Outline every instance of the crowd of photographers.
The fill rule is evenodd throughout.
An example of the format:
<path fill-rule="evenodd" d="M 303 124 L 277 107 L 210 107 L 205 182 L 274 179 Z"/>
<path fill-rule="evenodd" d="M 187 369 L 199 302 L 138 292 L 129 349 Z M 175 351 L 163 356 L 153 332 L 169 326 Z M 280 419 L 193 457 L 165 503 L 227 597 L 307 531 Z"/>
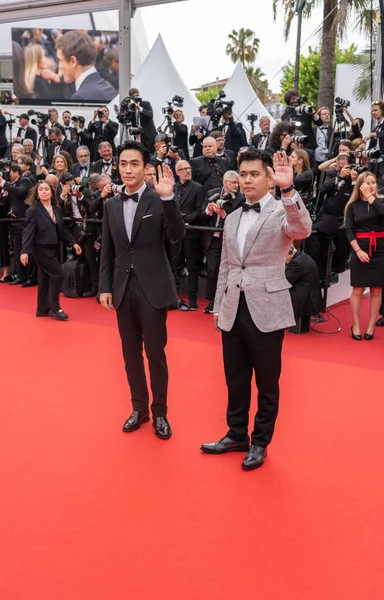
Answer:
<path fill-rule="evenodd" d="M 147 171 L 146 184 L 152 187 L 159 165 L 166 164 L 172 169 L 175 181 L 174 191 L 187 225 L 208 227 L 204 230 L 189 227 L 184 240 L 166 248 L 178 290 L 185 274 L 187 302 L 179 301 L 179 309 L 197 310 L 199 276 L 205 277 L 207 304 L 203 312 L 212 313 L 221 253 L 222 229 L 226 215 L 240 206 L 245 199 L 239 191 L 238 156 L 249 144 L 272 154 L 283 149 L 292 159 L 295 187 L 303 198 L 313 219 L 313 231 L 302 248 L 316 263 L 319 281 L 326 285 L 347 268 L 350 249 L 343 227 L 344 211 L 359 174 L 366 170 L 374 172 L 382 186 L 384 170 L 384 103 L 379 101 L 372 104 L 372 116 L 376 124 L 372 132 L 363 133 L 364 121 L 349 114 L 349 102 L 337 97 L 335 107 L 322 107 L 317 110 L 293 89 L 285 94 L 286 109 L 281 120 L 271 132 L 269 119 L 263 116 L 259 122 L 260 133 L 254 135 L 253 130 L 257 115 L 248 115 L 252 131 L 248 138 L 243 125 L 234 118 L 232 104 L 223 94 L 200 108 L 198 117 L 190 128 L 185 123 L 182 109 L 183 99 L 177 96 L 163 109 L 164 122 L 156 129 L 150 103 L 142 99 L 137 89 L 133 89 L 116 110 L 116 121 L 111 118 L 107 106 L 96 110 L 93 119 L 87 125 L 83 117 L 66 111 L 60 116 L 54 108 L 47 115 L 36 113 L 37 132 L 30 124 L 33 111 L 20 116 L 18 128 L 11 147 L 4 143 L 5 132 L 4 117 L 0 115 L 0 219 L 9 218 L 9 222 L 0 222 L 0 253 L 1 281 L 25 287 L 36 285 L 36 267 L 31 259 L 25 268 L 20 262 L 23 223 L 29 191 L 39 180 L 46 179 L 55 187 L 64 216 L 76 220 L 69 222 L 71 233 L 82 249 L 80 260 L 87 266 L 88 282 L 82 296 L 97 296 L 98 280 L 98 256 L 101 243 L 101 224 L 87 220 L 102 219 L 104 202 L 122 190 L 115 147 L 126 139 L 140 139 L 151 152 L 151 163 Z M 14 256 L 13 274 L 8 273 L 12 252 Z M 278 199 L 279 189 L 269 190 Z M 335 123 L 330 122 L 334 111 Z"/>

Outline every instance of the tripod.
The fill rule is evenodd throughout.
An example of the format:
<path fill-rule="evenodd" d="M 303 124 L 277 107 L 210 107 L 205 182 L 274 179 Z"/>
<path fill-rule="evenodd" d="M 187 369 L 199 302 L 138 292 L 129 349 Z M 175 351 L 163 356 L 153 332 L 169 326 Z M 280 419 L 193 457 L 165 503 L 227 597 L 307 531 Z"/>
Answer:
<path fill-rule="evenodd" d="M 328 246 L 326 266 L 324 282 L 323 287 L 322 285 L 323 291 L 323 299 L 322 312 L 326 312 L 327 306 L 327 302 L 328 290 L 331 286 L 332 274 L 332 262 L 336 249 L 335 244 L 334 246 L 333 236 L 328 236 Z"/>
<path fill-rule="evenodd" d="M 36 150 L 36 153 L 40 153 L 40 149 L 42 150 L 41 155 L 43 160 L 43 164 L 47 164 L 48 155 L 47 151 L 48 147 L 48 137 L 45 132 L 45 130 L 44 129 L 44 133 L 40 133 Z"/>
<path fill-rule="evenodd" d="M 125 143 L 123 142 L 130 141 L 141 141 L 141 137 L 140 133 L 134 134 L 132 133 L 132 129 L 134 129 L 131 122 L 125 122 L 121 124 L 121 128 L 119 144 L 121 145 Z"/>
<path fill-rule="evenodd" d="M 13 145 L 13 137 L 12 132 L 13 124 L 17 123 L 16 122 L 16 119 L 10 118 L 10 119 L 6 121 L 6 123 L 9 128 L 9 133 L 10 141 L 7 150 L 6 155 L 7 153 L 10 157 Z"/>

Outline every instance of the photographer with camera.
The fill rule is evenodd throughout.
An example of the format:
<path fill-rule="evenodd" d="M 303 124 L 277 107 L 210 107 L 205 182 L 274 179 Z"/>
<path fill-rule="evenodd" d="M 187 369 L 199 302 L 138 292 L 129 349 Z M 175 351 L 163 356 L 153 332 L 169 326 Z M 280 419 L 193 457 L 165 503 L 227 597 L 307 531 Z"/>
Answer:
<path fill-rule="evenodd" d="M 316 130 L 316 142 L 315 155 L 317 166 L 329 158 L 330 152 L 330 146 L 332 135 L 333 128 L 330 124 L 331 118 L 330 110 L 326 107 L 321 107 L 317 113 L 322 121 L 322 125 L 318 126 Z"/>
<path fill-rule="evenodd" d="M 194 147 L 193 154 L 193 158 L 196 158 L 202 156 L 202 142 L 207 133 L 206 130 L 197 125 L 192 125 L 189 138 L 189 145 Z M 199 108 L 199 117 L 207 117 L 207 108 L 208 108 L 207 104 L 202 104 Z"/>
<path fill-rule="evenodd" d="M 233 102 L 227 106 L 224 106 L 221 120 L 222 124 L 219 128 L 223 133 L 225 139 L 224 144 L 225 149 L 234 152 L 236 156 L 241 147 L 247 146 L 247 139 L 245 131 L 241 122 L 235 122 L 232 111 Z"/>
<path fill-rule="evenodd" d="M 172 127 L 174 131 L 173 139 L 174 145 L 178 147 L 183 152 L 185 159 L 189 161 L 188 138 L 188 127 L 184 123 L 184 115 L 181 109 L 172 110 L 173 112 L 169 114 L 172 120 Z"/>
<path fill-rule="evenodd" d="M 270 135 L 270 119 L 264 115 L 259 121 L 260 133 L 257 134 L 251 137 L 250 142 L 254 147 L 258 149 L 265 150 L 268 144 L 268 140 Z"/>
<path fill-rule="evenodd" d="M 200 220 L 203 225 L 210 227 L 217 227 L 219 231 L 203 231 L 203 245 L 206 257 L 207 277 L 206 297 L 208 300 L 208 304 L 204 310 L 204 314 L 212 314 L 220 263 L 222 244 L 222 230 L 226 216 L 241 206 L 244 201 L 244 197 L 239 191 L 239 174 L 235 171 L 227 171 L 223 177 L 222 185 L 209 191 L 206 196 L 202 209 Z"/>
<path fill-rule="evenodd" d="M 70 223 L 69 228 L 76 242 L 81 248 L 86 262 L 88 266 L 91 285 L 91 289 L 82 294 L 83 297 L 93 297 L 97 295 L 98 283 L 99 276 L 94 245 L 95 240 L 97 236 L 95 229 L 87 226 L 86 221 L 87 216 L 91 214 L 91 205 L 92 199 L 91 192 L 87 189 L 80 185 L 75 184 L 75 179 L 71 173 L 64 173 L 60 178 L 61 189 L 60 196 L 60 203 L 63 209 L 64 217 L 70 217 L 74 219 L 81 219 L 82 221 Z"/>
<path fill-rule="evenodd" d="M 115 138 L 118 133 L 119 126 L 117 122 L 109 120 L 109 110 L 105 105 L 94 111 L 94 118 L 89 124 L 87 132 L 92 140 L 92 151 L 91 153 L 94 160 L 97 156 L 97 149 L 102 142 L 107 142 L 111 145 L 113 154 L 116 152 Z"/>
<path fill-rule="evenodd" d="M 353 117 L 348 109 L 348 105 L 343 108 L 344 113 L 346 114 L 350 121 L 351 127 L 349 134 L 349 140 L 354 141 L 355 139 L 362 138 L 362 130 L 364 126 L 364 120 L 361 118 L 355 118 Z"/>
<path fill-rule="evenodd" d="M 173 146 L 166 135 L 167 134 L 158 134 L 155 139 L 155 153 L 150 160 L 150 164 L 154 166 L 158 173 L 158 167 L 166 163 L 171 169 L 176 181 L 178 181 L 178 176 L 176 170 L 176 164 L 181 160 L 185 160 L 184 154 L 177 146 Z"/>
<path fill-rule="evenodd" d="M 190 163 L 192 168 L 192 177 L 194 181 L 203 185 L 205 194 L 210 190 L 222 186 L 223 175 L 228 169 L 226 162 L 221 158 L 216 156 L 217 152 L 217 144 L 215 139 L 209 136 L 204 138 L 202 146 L 203 146 L 203 156 L 191 159 Z"/>
<path fill-rule="evenodd" d="M 371 113 L 372 118 L 377 123 L 373 131 L 364 137 L 364 141 L 369 142 L 367 149 L 373 154 L 377 155 L 371 162 L 370 168 L 377 175 L 379 189 L 381 192 L 382 182 L 382 177 L 384 174 L 384 101 L 377 101 L 372 104 Z"/>
<path fill-rule="evenodd" d="M 346 241 L 345 231 L 342 227 L 344 219 L 344 211 L 353 190 L 353 185 L 348 155 L 338 155 L 334 171 L 328 173 L 320 192 L 324 195 L 324 203 L 321 210 L 314 223 L 311 236 L 304 241 L 304 251 L 314 259 L 319 270 L 320 280 L 325 280 L 327 259 L 329 244 L 329 236 L 332 236 L 336 248 L 332 263 L 333 272 L 339 273 L 345 270 L 348 248 Z"/>
<path fill-rule="evenodd" d="M 0 188 L 9 193 L 9 216 L 15 218 L 24 218 L 27 207 L 25 201 L 30 190 L 36 182 L 33 182 L 24 167 L 25 177 L 21 168 L 18 164 L 12 163 L 10 169 L 8 182 L 0 175 Z M 15 267 L 16 274 L 8 284 L 13 285 L 24 284 L 28 281 L 32 281 L 36 278 L 36 274 L 30 264 L 28 270 L 20 263 L 20 257 L 22 244 L 23 226 L 23 222 L 10 223 L 12 242 L 15 259 Z"/>
<path fill-rule="evenodd" d="M 13 142 L 18 143 L 22 143 L 24 139 L 32 139 L 35 149 L 37 145 L 37 132 L 33 128 L 29 126 L 29 122 L 30 118 L 27 113 L 22 113 L 19 118 L 19 123 L 20 127 L 18 129 L 16 137 L 13 138 Z"/>
<path fill-rule="evenodd" d="M 5 155 L 7 151 L 8 145 L 8 143 L 6 133 L 7 121 L 4 115 L 3 114 L 1 108 L 0 110 L 0 159 L 2 159 Z"/>
<path fill-rule="evenodd" d="M 139 122 L 141 130 L 141 141 L 151 154 L 154 150 L 154 142 L 156 135 L 156 130 L 153 119 L 153 111 L 151 105 L 148 101 L 144 101 L 140 96 L 139 90 L 136 88 L 129 89 L 129 97 L 135 105 L 137 114 L 139 118 Z M 135 126 L 139 126 L 137 122 Z"/>
<path fill-rule="evenodd" d="M 284 150 L 289 156 L 292 151 L 291 145 L 292 141 L 292 137 L 295 132 L 295 126 L 288 121 L 282 121 L 276 125 L 269 137 L 268 145 L 265 147 L 265 151 L 272 156 L 277 152 Z"/>
<path fill-rule="evenodd" d="M 296 190 L 300 195 L 305 205 L 311 199 L 313 188 L 313 172 L 310 167 L 308 154 L 305 150 L 297 149 L 291 153 L 291 163 L 293 168 L 294 174 L 293 182 Z"/>
<path fill-rule="evenodd" d="M 227 168 L 231 170 L 237 170 L 237 157 L 235 153 L 231 150 L 225 149 L 224 145 L 225 143 L 224 136 L 222 131 L 212 131 L 209 136 L 216 140 L 217 148 L 216 156 L 224 160 L 227 165 Z"/>
<path fill-rule="evenodd" d="M 310 148 L 314 151 L 317 146 L 316 137 L 314 131 L 313 125 L 320 126 L 323 124 L 320 117 L 313 106 L 306 104 L 307 100 L 306 96 L 300 97 L 298 91 L 294 89 L 290 89 L 285 93 L 284 100 L 287 106 L 285 111 L 281 117 L 281 121 L 290 121 L 294 123 L 296 128 L 300 130 L 304 136 L 308 136 L 305 146 Z"/>
<path fill-rule="evenodd" d="M 52 165 L 54 156 L 58 154 L 62 151 L 66 151 L 70 156 L 75 163 L 77 159 L 76 156 L 76 148 L 75 144 L 66 139 L 63 134 L 59 128 L 56 128 L 49 130 L 49 138 L 50 142 L 48 146 L 47 153 L 47 159 L 49 164 Z"/>
<path fill-rule="evenodd" d="M 197 230 L 187 230 L 186 235 L 181 241 L 174 242 L 170 241 L 170 260 L 177 291 L 179 293 L 180 274 L 183 268 L 185 262 L 188 272 L 188 309 L 193 311 L 198 309 L 197 301 L 198 291 L 199 261 L 199 252 L 200 248 L 201 232 Z M 180 160 L 176 165 L 176 173 L 180 181 L 174 185 L 174 194 L 179 206 L 184 222 L 190 225 L 198 224 L 199 219 L 204 197 L 203 187 L 192 180 L 192 176 L 190 164 L 184 160 Z"/>

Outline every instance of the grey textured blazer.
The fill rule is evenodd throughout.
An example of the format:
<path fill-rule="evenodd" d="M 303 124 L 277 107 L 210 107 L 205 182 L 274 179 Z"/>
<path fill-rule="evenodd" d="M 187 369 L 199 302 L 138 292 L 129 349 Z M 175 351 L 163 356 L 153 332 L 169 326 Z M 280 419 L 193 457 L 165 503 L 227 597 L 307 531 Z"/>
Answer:
<path fill-rule="evenodd" d="M 272 196 L 262 210 L 257 220 L 250 228 L 247 233 L 242 257 L 240 256 L 237 244 L 237 231 L 242 212 L 241 208 L 228 215 L 225 221 L 220 269 L 214 307 L 214 312 L 219 314 L 218 326 L 224 331 L 230 331 L 235 321 L 239 302 L 240 291 L 244 291 L 247 304 L 252 318 L 257 328 L 263 332 L 269 332 L 293 326 L 295 322 L 289 291 L 291 286 L 285 277 L 285 262 L 291 241 L 295 239 L 304 239 L 310 235 L 312 226 L 310 216 L 298 193 L 296 193 L 290 205 L 275 200 Z"/>

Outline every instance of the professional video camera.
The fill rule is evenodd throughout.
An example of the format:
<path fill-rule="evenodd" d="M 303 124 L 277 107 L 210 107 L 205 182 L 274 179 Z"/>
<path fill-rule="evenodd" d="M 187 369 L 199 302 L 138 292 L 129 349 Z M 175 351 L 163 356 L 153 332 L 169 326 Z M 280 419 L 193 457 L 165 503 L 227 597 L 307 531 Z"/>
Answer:
<path fill-rule="evenodd" d="M 260 116 L 257 114 L 253 113 L 245 115 L 247 119 L 250 123 L 252 133 L 254 130 L 254 125 L 257 120 L 259 120 Z"/>
<path fill-rule="evenodd" d="M 208 102 L 207 109 L 207 116 L 209 116 L 213 125 L 213 128 L 217 128 L 223 115 L 232 113 L 232 108 L 234 104 L 234 101 L 227 101 L 223 100 L 226 96 L 225 92 L 222 89 L 219 93 L 217 98 L 212 99 Z"/>
<path fill-rule="evenodd" d="M 31 119 L 31 123 L 34 125 L 37 125 L 39 131 L 39 135 L 44 135 L 45 131 L 46 126 L 47 127 L 49 120 L 49 114 L 47 113 L 37 112 L 32 109 L 28 110 L 28 116 L 36 115 L 37 119 Z"/>
<path fill-rule="evenodd" d="M 4 159 L 0 159 L 0 176 L 4 178 L 4 175 L 8 172 L 9 172 L 11 164 L 11 159 L 6 159 L 2 158 Z"/>
<path fill-rule="evenodd" d="M 173 114 L 174 110 L 177 108 L 182 108 L 183 106 L 184 100 L 181 96 L 175 95 L 172 99 L 171 101 L 166 101 L 167 106 L 162 108 L 162 113 L 165 115 L 169 115 Z"/>
<path fill-rule="evenodd" d="M 129 135 L 139 135 L 141 132 L 141 128 L 137 127 L 136 104 L 142 101 L 142 97 L 135 97 L 133 100 L 129 97 L 125 97 L 122 101 L 119 108 L 116 107 L 118 121 L 122 124 L 129 127 Z"/>
<path fill-rule="evenodd" d="M 312 105 L 306 104 L 309 99 L 305 96 L 299 96 L 295 102 L 287 106 L 285 113 L 286 116 L 284 120 L 290 121 L 294 121 L 298 115 L 309 115 L 313 114 L 315 110 Z"/>

